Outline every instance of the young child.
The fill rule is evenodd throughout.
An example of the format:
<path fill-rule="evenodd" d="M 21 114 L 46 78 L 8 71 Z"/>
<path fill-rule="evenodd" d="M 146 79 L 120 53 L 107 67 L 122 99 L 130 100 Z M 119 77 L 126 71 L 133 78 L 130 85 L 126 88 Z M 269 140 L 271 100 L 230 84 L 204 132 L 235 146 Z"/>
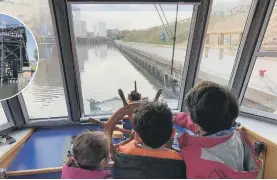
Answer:
<path fill-rule="evenodd" d="M 186 172 L 183 160 L 179 152 L 172 150 L 170 142 L 172 143 L 172 139 L 175 134 L 175 130 L 173 127 L 173 118 L 171 110 L 165 103 L 157 102 L 148 102 L 140 107 L 134 112 L 132 120 L 135 133 L 135 139 L 124 145 L 120 146 L 117 150 L 115 162 L 115 178 L 124 179 L 157 179 L 155 178 L 172 179 L 177 178 L 179 179 L 186 178 L 185 174 Z"/>
<path fill-rule="evenodd" d="M 213 82 L 201 82 L 191 89 L 185 99 L 185 103 L 188 113 L 177 113 L 174 119 L 174 123 L 185 128 L 185 133 L 178 138 L 181 151 L 181 153 L 186 164 L 187 172 L 187 178 L 225 178 L 234 178 L 238 179 L 245 178 L 257 178 L 258 174 L 258 166 L 252 146 L 244 135 L 237 131 L 237 125 L 235 121 L 238 116 L 239 110 L 238 104 L 235 98 L 229 90 Z"/>
<path fill-rule="evenodd" d="M 63 167 L 62 172 L 62 179 L 102 179 L 111 178 L 111 172 L 103 170 L 104 166 L 109 162 L 110 158 L 109 154 L 110 150 L 110 146 L 109 139 L 103 132 L 95 132 L 87 131 L 77 137 L 73 144 L 72 152 L 73 156 L 69 160 Z"/>

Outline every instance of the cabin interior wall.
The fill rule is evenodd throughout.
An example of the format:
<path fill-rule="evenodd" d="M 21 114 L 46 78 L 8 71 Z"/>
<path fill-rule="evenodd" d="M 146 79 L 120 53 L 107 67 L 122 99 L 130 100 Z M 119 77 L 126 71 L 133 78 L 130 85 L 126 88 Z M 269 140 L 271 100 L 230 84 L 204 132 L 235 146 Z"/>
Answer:
<path fill-rule="evenodd" d="M 253 144 L 258 141 L 263 142 L 264 142 L 266 147 L 264 152 L 263 150 L 259 156 L 259 160 L 260 158 L 263 162 L 263 179 L 276 179 L 277 177 L 277 168 L 276 164 L 277 160 L 277 145 L 273 144 L 274 143 L 269 142 L 265 139 L 259 135 L 255 134 L 255 133 L 248 130 L 245 130 L 249 139 Z"/>

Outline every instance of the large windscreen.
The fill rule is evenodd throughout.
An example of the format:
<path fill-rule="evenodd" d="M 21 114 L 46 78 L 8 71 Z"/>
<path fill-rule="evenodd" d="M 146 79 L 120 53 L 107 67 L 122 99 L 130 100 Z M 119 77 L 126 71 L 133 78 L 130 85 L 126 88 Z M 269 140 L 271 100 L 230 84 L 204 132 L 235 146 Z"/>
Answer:
<path fill-rule="evenodd" d="M 134 80 L 137 84 L 138 92 L 142 94 L 142 98 L 146 98 L 153 99 L 156 92 L 159 88 L 163 89 L 162 97 L 172 109 L 177 109 L 183 72 L 183 68 L 190 28 L 193 9 L 193 5 L 175 4 L 73 4 L 71 7 L 72 11 L 73 29 L 79 66 L 85 115 L 106 114 L 110 114 L 122 106 L 122 102 L 118 96 L 117 89 L 122 89 L 126 96 L 134 89 Z"/>

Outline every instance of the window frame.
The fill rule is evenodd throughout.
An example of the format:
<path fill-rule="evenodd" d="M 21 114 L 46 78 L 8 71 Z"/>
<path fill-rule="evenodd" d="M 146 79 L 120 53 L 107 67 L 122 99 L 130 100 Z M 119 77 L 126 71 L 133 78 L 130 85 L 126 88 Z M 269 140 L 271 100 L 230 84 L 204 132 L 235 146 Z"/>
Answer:
<path fill-rule="evenodd" d="M 6 116 L 9 122 L 7 126 L 0 126 L 0 131 L 15 127 L 19 128 L 25 126 L 31 127 L 38 126 L 52 126 L 68 124 L 75 124 L 94 116 L 84 116 L 84 111 L 81 87 L 80 73 L 76 56 L 76 48 L 74 41 L 71 11 L 68 7 L 75 3 L 87 3 L 93 1 L 86 1 L 70 0 L 66 1 L 54 0 L 48 0 L 53 26 L 57 48 L 63 86 L 68 114 L 66 117 L 57 117 L 34 119 L 30 119 L 24 101 L 22 94 L 8 100 L 1 102 L 3 106 Z M 244 30 L 229 83 L 229 87 L 232 91 L 239 99 L 239 104 L 241 104 L 257 57 L 277 57 L 277 52 L 269 52 L 259 51 L 260 47 L 270 19 L 276 0 L 253 0 L 252 4 Z M 198 74 L 205 41 L 206 32 L 212 7 L 213 0 L 202 0 L 200 5 L 198 1 L 188 1 L 194 5 L 191 25 L 189 35 L 182 79 L 181 90 L 179 101 L 178 110 L 173 110 L 174 112 L 185 111 L 184 100 L 186 94 L 195 84 L 196 78 Z M 253 112 L 245 107 L 241 107 L 240 115 L 251 117 L 255 119 L 272 123 L 277 123 L 277 118 L 272 114 L 263 112 L 259 113 Z M 251 42 L 252 34 L 257 34 L 258 38 Z M 126 3 L 140 3 L 137 1 L 120 1 Z M 99 1 L 95 3 L 106 3 L 110 1 Z M 246 56 L 246 63 L 240 60 Z M 172 2 L 176 3 L 177 1 L 158 1 L 161 2 Z M 110 115 L 105 116 L 96 116 L 100 118 L 105 117 L 109 117 Z M 242 81 L 239 81 L 242 74 L 243 76 Z M 258 18 L 258 15 L 263 15 L 262 18 Z M 157 1 L 147 1 L 147 3 L 155 2 Z M 195 51 L 195 49 L 200 49 L 200 51 Z M 201 26 L 206 28 L 197 28 Z"/>
<path fill-rule="evenodd" d="M 73 20 L 72 16 L 73 16 L 72 11 L 72 7 L 71 5 L 75 3 L 71 2 L 68 2 L 66 6 L 67 6 L 68 15 L 70 35 L 71 39 L 72 47 L 71 47 L 73 55 L 73 61 L 76 68 L 76 71 L 79 72 L 75 75 L 77 75 L 76 79 L 78 90 L 79 97 L 80 111 L 81 114 L 80 119 L 81 121 L 81 118 L 85 117 L 84 106 L 82 90 L 81 82 L 81 78 L 79 69 L 79 65 L 77 53 L 77 49 L 75 39 L 74 27 Z"/>
<path fill-rule="evenodd" d="M 72 75 L 71 74 L 67 75 L 67 69 L 70 65 L 70 61 L 65 61 L 62 59 L 66 59 L 67 53 L 62 52 L 64 51 L 63 45 L 60 40 L 64 38 L 64 36 L 60 36 L 59 28 L 64 28 L 58 24 L 62 22 L 62 18 L 57 18 L 55 13 L 55 9 L 59 9 L 62 5 L 55 6 L 54 2 L 52 2 L 56 0 L 49 0 L 47 1 L 48 3 L 50 12 L 51 20 L 53 28 L 57 51 L 58 59 L 59 67 L 60 65 L 61 76 L 63 87 L 66 104 L 67 116 L 63 116 L 46 118 L 35 118 L 31 119 L 28 113 L 27 106 L 24 100 L 24 98 L 22 94 L 20 94 L 14 98 L 17 100 L 17 103 L 11 105 L 13 110 L 14 109 L 19 105 L 21 111 L 15 111 L 15 116 L 19 116 L 24 118 L 20 118 L 21 123 L 28 127 L 39 126 L 51 126 L 67 124 L 74 124 L 73 121 L 78 121 L 79 119 L 78 117 L 77 119 L 75 114 L 72 114 L 72 110 L 71 105 L 74 100 L 70 100 L 75 96 L 71 96 L 72 94 L 70 89 L 72 89 L 74 85 L 72 87 L 72 84 L 68 83 L 68 78 L 72 79 Z M 62 0 L 61 3 L 65 3 Z"/>
<path fill-rule="evenodd" d="M 54 8 L 51 0 L 48 0 L 47 3 L 48 3 L 50 12 L 51 20 L 53 26 L 54 36 L 56 44 L 57 50 L 58 59 L 61 72 L 61 76 L 63 87 L 66 103 L 66 108 L 68 116 L 53 117 L 47 118 L 37 118 L 31 119 L 28 113 L 27 106 L 24 100 L 24 98 L 22 94 L 21 94 L 11 99 L 15 99 L 13 100 L 9 99 L 8 101 L 13 101 L 9 104 L 12 114 L 18 118 L 14 118 L 18 121 L 16 127 L 29 126 L 36 126 L 41 124 L 42 125 L 48 126 L 64 124 L 70 124 L 72 120 L 71 110 L 70 110 L 68 90 L 67 84 L 65 79 L 66 77 L 64 70 L 66 65 L 63 64 L 60 43 L 57 30 L 56 21 L 56 17 L 54 14 Z"/>
<path fill-rule="evenodd" d="M 200 68 L 201 59 L 204 47 L 206 34 L 207 34 L 208 25 L 212 7 L 213 1 L 214 0 L 203 0 L 201 4 L 202 5 L 195 5 L 194 8 L 191 25 L 189 35 L 189 39 L 187 47 L 186 55 L 184 63 L 183 75 L 182 80 L 181 89 L 181 93 L 179 101 L 179 105 L 178 110 L 182 111 L 186 111 L 186 110 L 184 102 L 186 94 L 188 93 L 191 88 L 195 85 L 198 75 Z M 201 26 L 205 28 L 196 28 L 199 26 L 200 27 Z"/>
<path fill-rule="evenodd" d="M 202 44 L 201 38 L 198 43 L 192 43 L 198 33 L 199 33 L 205 36 L 206 29 L 202 29 L 198 30 L 200 32 L 194 33 L 196 23 L 203 20 L 201 18 L 197 17 L 199 13 L 201 13 L 204 9 L 208 7 L 212 4 L 212 0 L 205 0 L 201 2 L 205 4 L 201 6 L 200 1 L 188 1 L 180 4 L 193 5 L 192 20 L 190 28 L 189 39 L 187 46 L 188 51 L 187 51 L 184 64 L 184 68 L 181 83 L 181 91 L 179 96 L 177 109 L 173 109 L 173 111 L 181 111 L 183 105 L 183 101 L 186 93 L 183 88 L 188 86 L 188 79 L 194 77 L 192 76 L 187 78 L 187 71 L 188 66 L 186 62 L 191 58 L 188 54 L 192 54 L 189 52 L 197 46 L 201 48 Z M 72 4 L 80 4 L 82 3 L 87 4 L 93 3 L 94 4 L 99 4 L 114 3 L 118 4 L 122 3 L 129 4 L 135 3 L 140 4 L 150 4 L 157 1 L 121 1 L 117 2 L 105 1 L 81 1 L 71 0 L 67 2 L 68 19 L 69 19 L 71 43 L 72 44 L 73 60 L 76 68 L 78 66 L 77 47 L 76 47 L 74 30 L 72 14 Z M 83 98 L 81 86 L 81 81 L 79 68 L 75 70 L 78 72 L 76 77 L 77 81 L 76 83 L 78 88 L 79 100 L 81 115 L 81 122 L 86 121 L 90 117 L 96 118 L 109 116 L 112 115 L 85 115 L 84 108 Z M 164 4 L 177 3 L 181 3 L 178 1 L 159 1 Z M 196 60 L 198 55 L 194 53 L 192 56 L 194 56 Z M 191 89 L 192 85 L 189 86 L 191 87 L 186 89 Z M 189 61 L 194 63 L 194 60 Z M 207 17 L 203 19 L 208 19 Z M 205 15 L 202 17 L 206 17 Z M 205 13 L 208 14 L 210 13 Z M 202 23 L 204 22 L 199 22 Z"/>
<path fill-rule="evenodd" d="M 272 113 L 265 112 L 260 110 L 250 108 L 242 106 L 242 102 L 248 86 L 256 61 L 257 58 L 262 57 L 277 57 L 277 52 L 274 52 L 260 51 L 260 48 L 268 26 L 271 17 L 275 4 L 276 0 L 269 0 L 268 2 L 264 1 L 261 3 L 268 3 L 268 7 L 266 10 L 263 21 L 256 23 L 260 23 L 261 24 L 257 26 L 261 26 L 254 50 L 252 54 L 252 57 L 248 59 L 249 63 L 249 65 L 247 71 L 245 71 L 245 78 L 243 82 L 242 84 L 241 82 L 242 88 L 241 86 L 241 91 L 238 95 L 239 102 L 240 106 L 240 114 L 243 116 L 254 118 L 259 120 L 277 124 L 277 115 Z M 256 0 L 256 6 L 258 2 L 263 0 Z M 239 71 L 237 75 L 241 74 Z M 231 80 L 235 81 L 235 78 Z"/>
<path fill-rule="evenodd" d="M 184 4 L 197 5 L 199 5 L 201 2 L 201 0 L 185 0 L 181 1 L 173 0 L 118 0 L 102 0 L 104 1 L 98 0 L 94 1 L 90 0 L 67 0 L 68 3 L 73 4 L 79 4 L 83 3 L 88 4 L 107 4 L 105 3 L 114 4 L 141 4 L 139 3 L 144 4 L 150 3 L 148 4 L 159 3 L 166 3 L 171 4 L 169 3 L 175 4 L 176 2 Z"/>

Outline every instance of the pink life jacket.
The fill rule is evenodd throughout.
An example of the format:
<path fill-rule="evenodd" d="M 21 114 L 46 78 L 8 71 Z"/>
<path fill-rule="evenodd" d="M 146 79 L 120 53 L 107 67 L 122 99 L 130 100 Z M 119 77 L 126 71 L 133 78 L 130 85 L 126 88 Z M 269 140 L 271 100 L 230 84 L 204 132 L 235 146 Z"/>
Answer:
<path fill-rule="evenodd" d="M 238 131 L 234 131 L 234 132 L 226 136 L 213 137 L 203 136 L 197 136 L 191 131 L 195 132 L 198 126 L 191 121 L 190 116 L 186 113 L 178 113 L 175 117 L 174 122 L 179 125 L 185 127 L 189 126 L 191 130 L 186 129 L 183 135 L 178 138 L 180 148 L 182 156 L 186 164 L 186 174 L 188 179 L 192 178 L 203 179 L 209 178 L 240 179 L 252 179 L 258 177 L 259 169 L 259 163 L 256 159 L 253 147 L 244 135 L 241 135 Z"/>
<path fill-rule="evenodd" d="M 107 179 L 111 178 L 111 172 L 106 170 L 88 170 L 76 167 L 69 167 L 69 166 L 65 164 L 62 169 L 62 174 L 61 179 Z"/>

